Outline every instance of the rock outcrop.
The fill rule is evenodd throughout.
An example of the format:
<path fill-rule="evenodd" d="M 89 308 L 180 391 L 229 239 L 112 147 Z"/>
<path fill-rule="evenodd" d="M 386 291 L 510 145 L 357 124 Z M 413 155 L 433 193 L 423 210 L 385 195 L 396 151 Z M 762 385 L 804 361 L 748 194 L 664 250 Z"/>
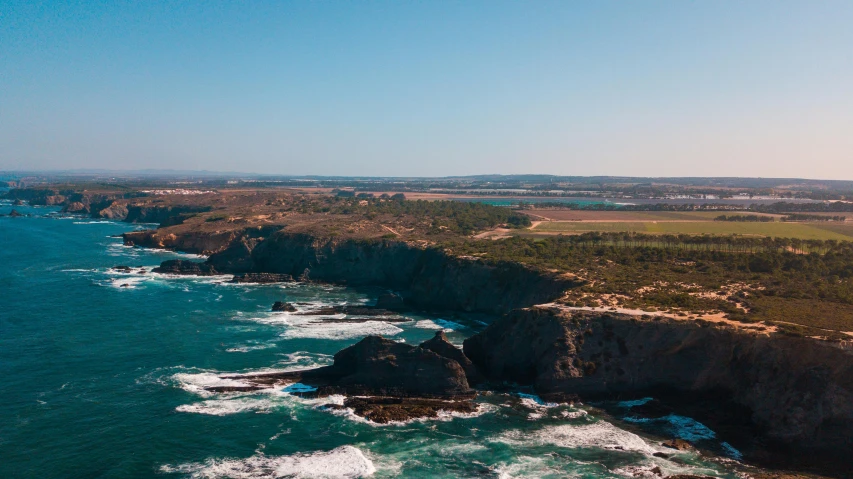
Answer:
<path fill-rule="evenodd" d="M 128 208 L 126 204 L 118 202 L 113 202 L 111 205 L 97 212 L 96 216 L 104 219 L 123 220 L 127 218 L 128 214 Z"/>
<path fill-rule="evenodd" d="M 301 383 L 310 387 L 297 394 L 320 396 L 343 394 L 349 396 L 343 407 L 353 408 L 355 413 L 377 422 L 399 421 L 419 417 L 435 417 L 439 411 L 474 412 L 478 407 L 470 401 L 477 395 L 469 384 L 465 369 L 454 359 L 429 349 L 430 345 L 425 343 L 417 347 L 375 336 L 368 336 L 356 344 L 337 352 L 332 365 L 311 370 L 232 376 L 223 376 L 223 379 L 236 379 L 249 385 L 243 386 L 212 387 L 207 389 L 218 392 L 248 391 L 280 386 L 284 384 Z M 447 342 L 447 347 L 434 348 L 454 357 L 460 357 L 461 352 Z M 432 340 L 432 348 L 443 339 Z"/>
<path fill-rule="evenodd" d="M 335 354 L 334 365 L 303 373 L 301 382 L 308 384 L 315 383 L 329 391 L 349 395 L 360 395 L 452 399 L 472 398 L 474 394 L 468 383 L 464 370 L 456 361 L 419 347 L 415 347 L 376 336 L 369 336 L 358 343 Z"/>
<path fill-rule="evenodd" d="M 211 266 L 207 264 L 183 260 L 168 260 L 163 262 L 162 262 L 160 266 L 152 269 L 152 272 L 164 274 L 188 275 L 201 276 L 208 276 L 220 274 Z"/>
<path fill-rule="evenodd" d="M 441 356 L 455 360 L 462 367 L 466 374 L 467 379 L 470 385 L 476 385 L 482 383 L 485 379 L 472 362 L 461 350 L 449 342 L 444 331 L 441 330 L 436 332 L 435 336 L 431 339 L 421 344 L 419 347 L 432 351 Z"/>
<path fill-rule="evenodd" d="M 464 341 L 464 352 L 489 379 L 532 385 L 543 398 L 557 398 L 571 393 L 589 398 L 618 395 L 626 396 L 671 391 L 696 395 L 709 394 L 727 398 L 751 411 L 751 419 L 768 442 L 782 448 L 796 449 L 801 454 L 820 454 L 831 460 L 853 455 L 853 353 L 829 342 L 777 334 L 761 336 L 707 323 L 656 318 L 646 320 L 624 315 L 566 311 L 556 307 L 534 307 L 514 312 L 491 324 L 482 332 Z"/>
<path fill-rule="evenodd" d="M 234 276 L 230 282 L 233 283 L 244 283 L 267 284 L 290 282 L 294 281 L 292 275 L 271 273 L 242 273 Z"/>
<path fill-rule="evenodd" d="M 280 301 L 276 301 L 272 306 L 271 311 L 276 312 L 296 312 L 297 310 L 293 304 L 285 302 Z"/>
<path fill-rule="evenodd" d="M 388 292 L 379 295 L 376 305 L 377 308 L 396 311 L 401 311 L 405 310 L 405 304 L 402 296 L 396 293 Z"/>

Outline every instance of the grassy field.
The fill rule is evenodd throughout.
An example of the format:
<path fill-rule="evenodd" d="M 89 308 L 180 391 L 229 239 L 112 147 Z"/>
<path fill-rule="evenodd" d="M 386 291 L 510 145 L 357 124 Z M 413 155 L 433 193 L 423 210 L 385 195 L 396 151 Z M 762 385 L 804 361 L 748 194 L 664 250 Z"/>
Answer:
<path fill-rule="evenodd" d="M 589 232 L 632 232 L 658 234 L 725 235 L 739 235 L 781 237 L 788 238 L 853 241 L 853 224 L 784 223 L 780 222 L 766 223 L 702 221 L 672 221 L 668 222 L 630 221 L 596 222 L 592 221 L 554 221 L 539 223 L 535 228 L 528 230 L 533 233 L 556 233 L 575 234 Z"/>
<path fill-rule="evenodd" d="M 772 322 L 777 321 L 781 318 L 785 321 L 801 325 L 836 331 L 853 331 L 853 308 L 848 304 L 844 304 L 824 301 L 771 297 L 762 297 L 755 300 L 753 305 L 756 309 L 753 318 L 757 320 L 763 320 Z"/>
<path fill-rule="evenodd" d="M 718 216 L 723 214 L 730 215 L 753 215 L 775 217 L 783 216 L 749 212 L 709 211 L 606 211 L 582 210 L 550 209 L 534 209 L 524 211 L 538 219 L 545 218 L 558 221 L 594 221 L 607 222 L 614 221 L 627 222 L 680 221 L 684 222 L 691 221 L 712 221 Z"/>

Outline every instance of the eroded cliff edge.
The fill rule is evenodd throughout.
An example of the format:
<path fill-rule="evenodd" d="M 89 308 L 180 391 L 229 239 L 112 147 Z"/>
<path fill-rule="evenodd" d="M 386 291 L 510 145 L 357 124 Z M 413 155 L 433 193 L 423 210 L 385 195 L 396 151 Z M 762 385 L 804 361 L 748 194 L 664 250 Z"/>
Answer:
<path fill-rule="evenodd" d="M 729 400 L 748 409 L 758 434 L 757 443 L 741 445 L 748 448 L 766 446 L 804 458 L 842 465 L 853 455 L 853 352 L 834 343 L 779 334 L 761 335 L 712 324 L 662 318 L 645 319 L 621 314 L 573 311 L 560 306 L 544 305 L 515 311 L 493 323 L 482 332 L 464 341 L 464 352 L 490 380 L 532 385 L 543 398 L 557 398 L 577 394 L 584 398 L 628 397 L 665 391 L 685 394 L 693 398 L 705 395 Z"/>
<path fill-rule="evenodd" d="M 191 252 L 211 254 L 206 263 L 219 272 L 236 274 L 249 272 L 287 274 L 295 278 L 356 286 L 380 286 L 399 291 L 408 306 L 430 310 L 447 310 L 501 314 L 517 308 L 550 301 L 560 297 L 567 289 L 578 286 L 579 282 L 569 275 L 537 270 L 517 263 L 486 264 L 474 258 L 455 257 L 440 249 L 421 244 L 382 239 L 339 239 L 260 228 L 250 228 L 237 232 L 232 231 L 219 234 L 190 234 L 179 236 L 149 231 L 124 234 L 126 244 L 171 248 Z"/>

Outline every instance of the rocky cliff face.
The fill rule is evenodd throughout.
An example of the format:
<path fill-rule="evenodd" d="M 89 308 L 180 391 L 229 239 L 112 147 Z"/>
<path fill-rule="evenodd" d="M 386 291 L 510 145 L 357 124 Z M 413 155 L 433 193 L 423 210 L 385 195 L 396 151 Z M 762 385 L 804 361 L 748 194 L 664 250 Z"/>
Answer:
<path fill-rule="evenodd" d="M 546 398 L 577 394 L 585 397 L 639 394 L 667 390 L 688 393 L 724 393 L 735 403 L 749 408 L 754 422 L 770 441 L 778 445 L 798 448 L 798 455 L 810 450 L 839 460 L 853 453 L 853 351 L 845 350 L 832 343 L 777 334 L 765 336 L 739 332 L 731 328 L 666 319 L 645 320 L 623 315 L 565 311 L 555 307 L 535 307 L 514 312 L 491 324 L 487 329 L 465 341 L 464 352 L 489 379 L 530 384 Z"/>
<path fill-rule="evenodd" d="M 124 233 L 125 244 L 181 250 L 187 252 L 210 255 L 207 263 L 217 271 L 232 274 L 255 273 L 271 273 L 289 275 L 295 278 L 356 286 L 382 286 L 399 291 L 407 305 L 417 308 L 503 314 L 513 309 L 556 299 L 568 289 L 580 285 L 576 280 L 560 274 L 543 272 L 515 263 L 489 265 L 475 259 L 453 257 L 438 249 L 391 241 L 341 240 L 316 238 L 310 235 L 275 232 L 279 227 L 255 227 L 221 232 L 189 232 L 179 235 L 168 233 L 168 229 Z"/>
<path fill-rule="evenodd" d="M 477 260 L 452 257 L 435 248 L 426 248 L 401 242 L 321 239 L 306 235 L 280 232 L 252 247 L 243 243 L 238 243 L 222 253 L 211 256 L 209 262 L 221 271 L 233 270 L 232 264 L 239 264 L 241 269 L 287 274 L 308 279 L 353 285 L 379 285 L 400 291 L 407 304 L 421 308 L 496 313 L 504 313 L 512 309 L 555 299 L 568 289 L 579 285 L 574 280 L 555 274 L 544 273 L 515 263 L 507 263 L 495 266 L 486 264 Z"/>

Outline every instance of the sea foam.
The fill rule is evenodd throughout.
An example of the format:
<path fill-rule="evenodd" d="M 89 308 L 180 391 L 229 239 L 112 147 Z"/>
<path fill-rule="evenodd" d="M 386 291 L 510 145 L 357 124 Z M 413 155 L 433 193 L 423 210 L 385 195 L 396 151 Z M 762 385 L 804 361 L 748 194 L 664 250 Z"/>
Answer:
<path fill-rule="evenodd" d="M 254 396 L 244 396 L 242 397 L 223 399 L 213 399 L 191 404 L 180 405 L 174 410 L 181 412 L 203 414 L 221 416 L 247 412 L 266 413 L 280 404 L 269 398 Z"/>
<path fill-rule="evenodd" d="M 447 332 L 454 331 L 462 327 L 458 324 L 450 321 L 439 319 L 435 319 L 431 320 L 420 320 L 415 322 L 414 327 L 422 329 L 443 330 Z"/>
<path fill-rule="evenodd" d="M 205 479 L 226 478 L 249 479 L 272 478 L 356 478 L 366 477 L 374 474 L 376 470 L 373 464 L 358 448 L 351 446 L 342 446 L 330 451 L 319 451 L 308 453 L 300 453 L 288 456 L 268 456 L 260 454 L 243 459 L 211 459 L 203 463 L 193 463 L 174 466 L 166 465 L 161 467 L 161 472 L 188 474 L 191 478 Z"/>
<path fill-rule="evenodd" d="M 288 320 L 288 328 L 280 336 L 287 339 L 301 338 L 316 339 L 341 340 L 359 338 L 370 335 L 393 336 L 404 331 L 390 323 L 379 321 L 369 321 L 356 323 L 336 322 L 327 322 L 320 320 L 305 320 L 301 319 Z"/>
<path fill-rule="evenodd" d="M 621 429 L 605 421 L 598 421 L 591 424 L 549 426 L 530 433 L 523 433 L 519 431 L 510 431 L 494 439 L 499 442 L 522 445 L 533 443 L 543 445 L 547 444 L 567 448 L 597 448 L 602 449 L 632 451 L 650 455 L 658 451 L 637 435 Z"/>

